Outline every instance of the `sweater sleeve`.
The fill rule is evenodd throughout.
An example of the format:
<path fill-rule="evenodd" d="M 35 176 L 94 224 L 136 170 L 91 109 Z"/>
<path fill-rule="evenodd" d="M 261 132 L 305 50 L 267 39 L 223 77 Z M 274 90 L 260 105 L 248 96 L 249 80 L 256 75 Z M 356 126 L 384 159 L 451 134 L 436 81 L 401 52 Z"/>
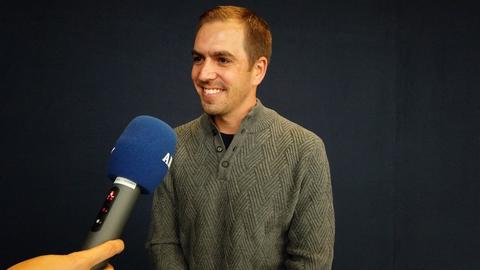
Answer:
<path fill-rule="evenodd" d="M 175 199 L 173 189 L 172 175 L 168 173 L 162 184 L 157 189 L 154 194 L 152 207 L 149 238 L 147 242 L 147 248 L 153 264 L 153 269 L 158 270 L 164 269 L 173 270 L 187 269 L 186 265 L 180 244 L 178 234 L 178 230 L 176 218 L 176 212 Z"/>
<path fill-rule="evenodd" d="M 332 191 L 329 167 L 324 145 L 321 140 L 317 140 L 313 147 L 309 147 L 310 151 L 300 162 L 298 175 L 301 185 L 298 199 L 288 233 L 287 256 L 285 263 L 286 269 L 307 269 L 328 270 L 332 268 L 335 227 Z"/>

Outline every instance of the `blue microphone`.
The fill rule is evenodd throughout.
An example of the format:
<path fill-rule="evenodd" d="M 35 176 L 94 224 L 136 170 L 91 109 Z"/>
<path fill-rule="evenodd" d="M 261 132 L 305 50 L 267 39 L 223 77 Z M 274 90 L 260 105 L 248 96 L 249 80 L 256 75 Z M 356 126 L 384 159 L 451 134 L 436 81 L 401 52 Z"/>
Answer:
<path fill-rule="evenodd" d="M 130 122 L 116 142 L 112 150 L 108 165 L 107 175 L 113 182 L 113 186 L 109 191 L 84 244 L 84 249 L 96 246 L 106 241 L 119 238 L 134 206 L 139 194 L 151 194 L 161 182 L 169 169 L 176 149 L 176 138 L 174 130 L 167 124 L 156 118 L 149 116 L 138 116 Z M 104 261 L 91 269 L 103 269 L 108 261 Z"/>

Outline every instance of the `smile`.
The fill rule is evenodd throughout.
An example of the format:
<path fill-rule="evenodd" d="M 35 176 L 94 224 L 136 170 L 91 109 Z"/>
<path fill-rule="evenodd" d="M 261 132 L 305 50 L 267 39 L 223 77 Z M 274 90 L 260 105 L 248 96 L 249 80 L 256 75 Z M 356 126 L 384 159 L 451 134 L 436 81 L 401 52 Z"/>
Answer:
<path fill-rule="evenodd" d="M 215 88 L 203 88 L 203 92 L 207 95 L 210 95 L 217 94 L 223 91 L 223 89 Z"/>

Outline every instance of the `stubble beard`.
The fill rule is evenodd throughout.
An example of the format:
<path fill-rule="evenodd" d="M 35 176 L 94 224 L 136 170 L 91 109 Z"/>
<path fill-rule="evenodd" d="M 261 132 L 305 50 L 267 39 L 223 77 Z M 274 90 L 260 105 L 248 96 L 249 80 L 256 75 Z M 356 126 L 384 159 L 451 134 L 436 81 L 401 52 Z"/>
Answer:
<path fill-rule="evenodd" d="M 214 116 L 220 116 L 224 114 L 226 110 L 227 104 L 223 103 L 219 104 L 216 104 L 208 103 L 202 100 L 201 103 L 203 111 L 208 114 Z"/>

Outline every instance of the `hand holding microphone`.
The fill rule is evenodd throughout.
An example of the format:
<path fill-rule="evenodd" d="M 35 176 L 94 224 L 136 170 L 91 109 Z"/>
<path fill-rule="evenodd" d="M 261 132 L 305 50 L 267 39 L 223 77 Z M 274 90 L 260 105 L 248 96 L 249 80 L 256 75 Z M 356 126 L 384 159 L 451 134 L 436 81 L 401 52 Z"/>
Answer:
<path fill-rule="evenodd" d="M 60 270 L 89 270 L 94 266 L 103 261 L 121 252 L 124 248 L 124 244 L 122 240 L 111 240 L 100 245 L 89 249 L 68 254 L 69 255 L 49 255 L 39 256 L 19 263 L 7 269 L 8 270 L 35 270 L 39 269 Z M 105 270 L 114 270 L 113 266 L 107 264 Z"/>

